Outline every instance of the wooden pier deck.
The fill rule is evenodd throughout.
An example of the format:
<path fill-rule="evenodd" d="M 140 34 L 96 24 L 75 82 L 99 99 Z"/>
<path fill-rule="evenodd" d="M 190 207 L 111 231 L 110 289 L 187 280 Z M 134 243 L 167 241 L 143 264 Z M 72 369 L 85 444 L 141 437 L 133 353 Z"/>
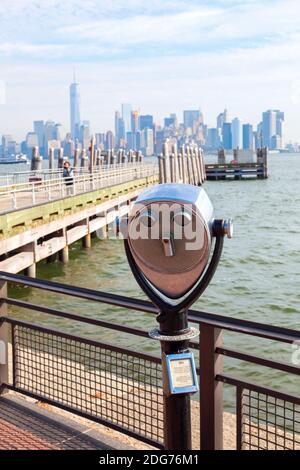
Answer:
<path fill-rule="evenodd" d="M 130 202 L 136 198 L 145 187 L 159 183 L 158 168 L 152 165 L 141 163 L 135 167 L 121 168 L 117 171 L 113 170 L 106 174 L 94 174 L 80 175 L 75 178 L 69 193 L 63 179 L 46 181 L 36 186 L 32 184 L 22 184 L 11 187 L 0 187 L 0 270 L 12 273 L 17 273 L 25 270 L 25 274 L 35 278 L 36 270 L 36 263 L 45 259 L 51 260 L 57 253 L 61 262 L 67 263 L 69 255 L 69 245 L 81 239 L 84 248 L 89 248 L 91 244 L 91 237 L 95 232 L 104 239 L 107 235 L 109 226 L 119 217 L 128 213 Z"/>

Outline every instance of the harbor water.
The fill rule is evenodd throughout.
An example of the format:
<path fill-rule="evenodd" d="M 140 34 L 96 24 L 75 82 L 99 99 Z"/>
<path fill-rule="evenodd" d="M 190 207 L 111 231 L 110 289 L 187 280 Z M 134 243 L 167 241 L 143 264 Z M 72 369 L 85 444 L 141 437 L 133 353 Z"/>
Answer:
<path fill-rule="evenodd" d="M 296 154 L 269 155 L 269 180 L 206 182 L 204 186 L 214 205 L 216 217 L 234 218 L 234 239 L 225 241 L 222 259 L 213 281 L 195 307 L 199 310 L 300 330 L 300 155 Z M 99 240 L 95 238 L 91 250 L 82 250 L 79 243 L 72 245 L 70 252 L 70 262 L 66 265 L 42 262 L 38 266 L 37 275 L 41 278 L 139 298 L 143 297 L 128 267 L 121 240 Z M 79 300 L 27 288 L 14 287 L 13 294 L 25 300 L 80 314 L 147 329 L 151 329 L 156 323 L 155 316 Z M 159 353 L 159 345 L 153 340 L 135 337 L 117 332 L 66 321 L 45 315 L 13 308 L 10 312 L 17 317 L 40 322 L 78 334 L 135 349 Z M 224 333 L 224 344 L 228 347 L 286 362 L 300 365 L 300 354 L 296 346 L 281 344 L 240 334 Z M 299 394 L 300 382 L 297 378 L 265 368 L 234 360 L 225 360 L 223 369 L 226 373 L 259 382 L 265 385 Z M 228 409 L 233 407 L 233 391 L 226 387 L 226 401 Z M 8 172 L 8 165 L 2 165 L 0 172 Z M 20 171 L 27 171 L 22 165 L 18 165 Z M 17 171 L 14 164 L 11 171 Z"/>

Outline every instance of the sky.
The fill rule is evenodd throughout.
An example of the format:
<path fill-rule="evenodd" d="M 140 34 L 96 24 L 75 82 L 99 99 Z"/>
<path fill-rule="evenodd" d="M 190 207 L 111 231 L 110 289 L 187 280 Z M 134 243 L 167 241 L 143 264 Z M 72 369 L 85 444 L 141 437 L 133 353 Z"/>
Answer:
<path fill-rule="evenodd" d="M 131 102 L 143 114 L 153 114 L 159 124 L 167 114 L 176 112 L 182 121 L 182 109 L 201 109 L 209 126 L 214 127 L 217 115 L 227 106 L 231 118 L 239 116 L 243 122 L 257 124 L 261 119 L 262 112 L 268 109 L 280 109 L 286 112 L 286 140 L 300 141 L 299 111 L 300 107 L 300 0 L 152 0 L 148 2 L 133 0 L 0 0 L 0 135 L 8 133 L 21 140 L 32 127 L 33 120 L 50 119 L 61 122 L 65 131 L 69 131 L 69 88 L 75 68 L 81 95 L 81 117 L 91 121 L 92 132 L 103 132 L 114 127 L 114 111 L 120 108 L 122 102 Z"/>

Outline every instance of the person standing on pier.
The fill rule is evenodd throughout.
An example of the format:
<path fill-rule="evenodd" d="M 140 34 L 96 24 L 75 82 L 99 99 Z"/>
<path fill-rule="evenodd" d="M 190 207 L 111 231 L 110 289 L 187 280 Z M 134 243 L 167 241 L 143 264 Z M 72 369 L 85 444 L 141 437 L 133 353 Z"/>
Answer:
<path fill-rule="evenodd" d="M 71 195 L 73 194 L 74 174 L 73 169 L 72 169 L 69 161 L 65 161 L 63 165 L 63 176 L 67 189 L 67 195 Z"/>

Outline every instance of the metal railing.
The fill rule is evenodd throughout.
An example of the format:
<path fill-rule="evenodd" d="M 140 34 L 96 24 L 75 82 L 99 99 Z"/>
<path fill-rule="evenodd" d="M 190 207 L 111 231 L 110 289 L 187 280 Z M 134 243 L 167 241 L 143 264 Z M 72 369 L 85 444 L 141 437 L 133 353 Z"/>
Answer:
<path fill-rule="evenodd" d="M 103 328 L 138 337 L 148 338 L 148 333 L 144 329 L 110 322 L 48 307 L 7 296 L 7 283 L 11 283 L 108 305 L 127 309 L 131 311 L 157 314 L 156 308 L 149 302 L 48 281 L 32 279 L 24 276 L 0 273 L 0 340 L 5 338 L 4 330 L 9 325 L 11 330 L 5 333 L 13 348 L 6 350 L 9 358 L 5 365 L 0 366 L 1 389 L 13 390 L 100 423 L 159 448 L 164 448 L 164 427 L 161 358 L 155 355 L 57 330 L 43 324 L 16 319 L 7 312 L 11 306 L 29 311 L 42 313 L 62 319 L 93 325 L 100 332 Z M 279 390 L 244 379 L 238 375 L 230 376 L 223 372 L 223 358 L 227 357 L 257 366 L 257 373 L 263 381 L 266 367 L 291 376 L 300 376 L 300 367 L 223 346 L 222 335 L 224 331 L 286 343 L 293 343 L 300 340 L 300 331 L 252 322 L 200 311 L 189 310 L 189 320 L 200 328 L 200 343 L 192 342 L 191 348 L 199 352 L 199 364 L 197 371 L 199 375 L 200 391 L 199 402 L 192 400 L 194 448 L 204 450 L 221 449 L 223 445 L 224 404 L 223 385 L 230 386 L 236 397 L 236 416 L 229 433 L 236 435 L 236 449 L 300 449 L 300 396 L 296 396 L 285 390 Z"/>
<path fill-rule="evenodd" d="M 104 167 L 98 172 L 89 173 L 85 172 L 74 173 L 74 176 L 69 179 L 63 177 L 60 173 L 49 179 L 38 179 L 34 181 L 23 183 L 19 183 L 9 187 L 0 187 L 0 213 L 3 213 L 21 208 L 30 207 L 39 204 L 104 188 L 113 186 L 153 175 L 158 174 L 158 166 L 152 163 L 143 164 L 129 163 L 128 164 Z"/>
<path fill-rule="evenodd" d="M 50 180 L 57 179 L 62 176 L 63 172 L 63 168 L 55 168 L 51 169 L 29 170 L 26 171 L 12 172 L 5 174 L 0 174 L 0 189 L 5 188 L 9 188 L 16 185 L 22 184 L 26 184 L 30 182 L 30 180 L 34 178 L 41 181 L 46 181 Z M 103 164 L 93 167 L 93 173 L 98 173 L 109 169 L 122 168 L 126 168 L 135 167 L 139 165 L 149 164 L 145 161 L 141 162 L 129 162 L 109 164 Z M 88 166 L 82 167 L 77 166 L 74 170 L 74 173 L 78 175 L 86 174 L 88 175 L 91 173 Z"/>

